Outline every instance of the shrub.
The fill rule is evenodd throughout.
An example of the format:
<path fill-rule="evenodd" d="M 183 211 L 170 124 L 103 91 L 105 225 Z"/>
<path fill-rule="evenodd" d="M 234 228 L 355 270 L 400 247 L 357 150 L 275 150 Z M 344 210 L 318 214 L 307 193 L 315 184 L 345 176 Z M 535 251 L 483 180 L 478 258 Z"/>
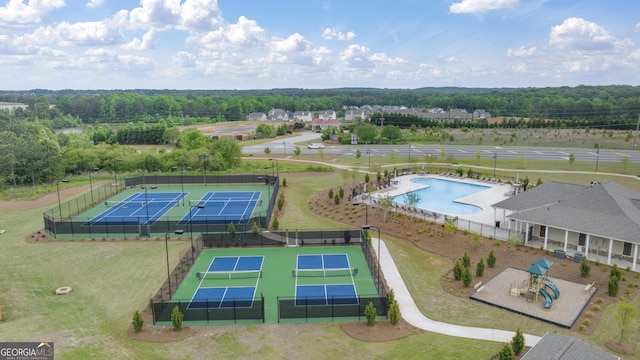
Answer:
<path fill-rule="evenodd" d="M 282 182 L 282 186 L 285 187 L 287 186 L 287 182 L 286 178 L 283 178 Z"/>
<path fill-rule="evenodd" d="M 399 304 L 398 303 L 395 299 L 395 295 L 393 291 L 393 289 L 391 289 L 388 293 L 389 314 L 389 318 L 390 322 L 392 325 L 396 325 L 399 321 L 401 317 L 400 312 Z"/>
<path fill-rule="evenodd" d="M 474 233 L 472 236 L 472 246 L 475 250 L 476 249 L 482 244 L 482 235 L 478 233 Z"/>
<path fill-rule="evenodd" d="M 579 325 L 579 329 L 580 331 L 584 331 L 586 330 L 586 326 L 584 324 L 580 324 L 582 325 Z"/>
<path fill-rule="evenodd" d="M 236 233 L 236 228 L 234 224 L 232 223 L 230 223 L 227 229 L 230 235 L 230 236 L 234 237 Z"/>
<path fill-rule="evenodd" d="M 499 246 L 501 245 L 501 241 L 499 240 L 495 240 L 494 243 L 495 246 Z"/>
<path fill-rule="evenodd" d="M 591 320 L 587 318 L 585 318 L 582 323 L 587 326 L 591 324 L 590 323 Z"/>
<path fill-rule="evenodd" d="M 586 317 L 588 318 L 592 318 L 594 314 L 594 312 L 592 311 L 587 311 L 585 314 Z"/>
<path fill-rule="evenodd" d="M 493 250 L 491 250 L 488 256 L 487 263 L 487 265 L 491 268 L 493 268 L 494 267 L 497 260 L 497 258 Z"/>
<path fill-rule="evenodd" d="M 340 197 L 336 194 L 334 197 L 334 201 L 337 206 L 340 202 Z"/>
<path fill-rule="evenodd" d="M 333 189 L 330 189 L 329 194 L 328 192 L 328 197 L 331 199 L 335 198 L 334 197 L 334 193 Z"/>
<path fill-rule="evenodd" d="M 407 231 L 406 234 L 407 237 L 411 237 L 412 236 L 412 232 L 411 231 Z"/>
<path fill-rule="evenodd" d="M 272 227 L 275 231 L 276 230 L 279 228 L 279 221 L 277 217 L 278 216 L 274 216 L 272 223 Z"/>
<path fill-rule="evenodd" d="M 482 277 L 484 273 L 485 267 L 484 261 L 483 258 L 481 258 L 476 267 L 476 277 Z"/>
<path fill-rule="evenodd" d="M 604 300 L 600 297 L 599 297 L 597 298 L 596 299 L 596 303 L 601 304 L 603 301 Z"/>
<path fill-rule="evenodd" d="M 497 360 L 513 360 L 515 359 L 515 355 L 512 348 L 511 344 L 507 343 L 501 350 L 498 354 L 497 358 L 499 359 Z"/>
<path fill-rule="evenodd" d="M 345 191 L 344 190 L 342 186 L 341 186 L 338 191 L 338 194 L 341 199 L 344 198 Z"/>
<path fill-rule="evenodd" d="M 281 211 L 284 205 L 285 201 L 284 195 L 285 194 L 281 193 L 278 199 L 277 204 L 278 210 Z"/>
<path fill-rule="evenodd" d="M 367 323 L 368 326 L 372 326 L 375 325 L 377 313 L 377 311 L 373 303 L 373 302 L 370 301 L 366 306 L 364 312 Z"/>
<path fill-rule="evenodd" d="M 471 260 L 467 253 L 465 252 L 462 258 L 462 265 L 466 268 L 470 268 L 471 264 Z"/>
<path fill-rule="evenodd" d="M 252 225 L 251 229 L 253 234 L 256 235 L 258 234 L 260 229 L 256 221 L 255 220 L 252 224 Z"/>
<path fill-rule="evenodd" d="M 173 328 L 175 331 L 179 331 L 182 327 L 183 320 L 184 316 L 180 309 L 180 308 L 177 304 L 173 309 L 171 315 L 171 320 Z"/>
<path fill-rule="evenodd" d="M 519 355 L 522 351 L 524 349 L 525 343 L 525 339 L 523 334 L 518 327 L 516 331 L 516 332 L 511 341 L 511 346 L 513 350 L 514 355 Z"/>
<path fill-rule="evenodd" d="M 472 281 L 472 276 L 470 268 L 466 267 L 465 268 L 462 273 L 462 279 L 464 288 L 465 287 L 469 287 Z"/>
<path fill-rule="evenodd" d="M 469 233 L 467 229 L 466 228 L 463 232 L 463 235 L 468 235 L 468 233 Z"/>
<path fill-rule="evenodd" d="M 456 223 L 451 219 L 447 219 L 445 222 L 444 226 L 446 231 L 451 234 L 455 234 L 457 232 L 458 228 Z"/>
<path fill-rule="evenodd" d="M 609 296 L 614 297 L 616 297 L 618 293 L 619 289 L 619 282 L 618 278 L 615 277 L 611 277 L 608 283 L 608 288 Z"/>
<path fill-rule="evenodd" d="M 583 257 L 579 265 L 580 271 L 582 278 L 584 278 L 588 277 L 590 273 L 591 267 L 588 263 L 586 259 L 586 258 Z"/>
<path fill-rule="evenodd" d="M 136 333 L 142 331 L 144 323 L 144 321 L 142 317 L 140 311 L 136 310 L 133 316 L 132 325 Z"/>
<path fill-rule="evenodd" d="M 595 304 L 592 306 L 592 310 L 595 311 L 599 311 L 601 309 L 600 305 Z"/>
<path fill-rule="evenodd" d="M 622 272 L 620 270 L 617 266 L 617 264 L 614 264 L 610 271 L 610 278 L 614 278 L 615 277 L 619 280 L 620 280 L 622 276 Z"/>
<path fill-rule="evenodd" d="M 457 260 L 453 268 L 453 271 L 454 279 L 457 281 L 461 280 L 462 276 L 462 273 L 464 268 L 461 264 L 459 260 Z"/>

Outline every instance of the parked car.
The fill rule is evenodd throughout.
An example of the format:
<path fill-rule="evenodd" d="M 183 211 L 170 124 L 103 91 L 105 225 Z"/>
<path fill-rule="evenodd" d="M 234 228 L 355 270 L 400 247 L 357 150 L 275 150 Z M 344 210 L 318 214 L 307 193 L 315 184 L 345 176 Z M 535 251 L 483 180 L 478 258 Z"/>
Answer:
<path fill-rule="evenodd" d="M 308 143 L 308 148 L 311 149 L 322 149 L 326 146 L 322 143 L 310 143 L 309 145 Z"/>

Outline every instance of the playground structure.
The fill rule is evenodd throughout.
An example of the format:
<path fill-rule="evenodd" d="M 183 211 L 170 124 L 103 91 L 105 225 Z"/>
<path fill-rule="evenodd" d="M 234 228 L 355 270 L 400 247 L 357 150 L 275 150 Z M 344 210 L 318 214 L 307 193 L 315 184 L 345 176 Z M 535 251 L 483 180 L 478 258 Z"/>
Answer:
<path fill-rule="evenodd" d="M 517 281 L 515 281 L 511 284 L 510 291 L 510 295 L 515 296 L 519 296 L 525 294 L 528 302 L 537 302 L 539 294 L 544 298 L 544 307 L 549 310 L 553 304 L 553 299 L 557 300 L 560 296 L 560 292 L 553 282 L 549 279 L 548 274 L 549 270 L 554 263 L 541 257 L 535 261 L 532 264 L 526 271 L 529 275 L 528 280 L 524 280 L 518 285 Z"/>

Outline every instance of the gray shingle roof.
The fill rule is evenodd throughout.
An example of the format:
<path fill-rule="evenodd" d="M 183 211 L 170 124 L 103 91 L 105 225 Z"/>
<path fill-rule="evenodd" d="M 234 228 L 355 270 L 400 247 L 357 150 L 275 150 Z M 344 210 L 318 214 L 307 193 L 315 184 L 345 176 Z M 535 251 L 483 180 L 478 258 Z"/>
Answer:
<path fill-rule="evenodd" d="M 567 192 L 564 196 L 556 191 L 564 186 L 551 186 L 551 192 L 537 191 L 535 195 L 539 195 L 539 198 L 530 196 L 515 200 L 522 195 L 529 194 L 529 190 L 502 202 L 513 200 L 512 204 L 506 203 L 514 210 L 519 210 L 508 216 L 509 218 L 542 225 L 560 228 L 639 244 L 640 240 L 637 235 L 640 231 L 640 194 L 612 181 L 588 186 L 582 186 L 582 191 L 574 191 L 578 188 L 566 187 Z M 544 190 L 544 184 L 531 190 Z M 557 200 L 552 201 L 554 193 Z M 526 207 L 528 199 L 532 202 Z M 499 202 L 495 207 L 501 207 Z M 574 192 L 569 195 L 573 188 Z"/>
<path fill-rule="evenodd" d="M 534 208 L 541 206 L 546 206 L 554 203 L 558 201 L 572 196 L 583 191 L 586 186 L 553 181 L 548 181 L 510 198 L 502 201 L 493 205 L 493 207 L 516 211 Z"/>
<path fill-rule="evenodd" d="M 590 345 L 582 341 L 572 337 L 547 332 L 538 343 L 523 356 L 521 360 L 620 360 L 620 358 Z"/>

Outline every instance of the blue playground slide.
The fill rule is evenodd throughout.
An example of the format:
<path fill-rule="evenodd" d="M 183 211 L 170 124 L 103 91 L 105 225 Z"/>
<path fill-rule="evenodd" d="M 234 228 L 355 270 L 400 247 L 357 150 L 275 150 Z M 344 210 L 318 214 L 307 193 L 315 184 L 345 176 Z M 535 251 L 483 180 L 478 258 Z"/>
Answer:
<path fill-rule="evenodd" d="M 545 300 L 544 305 L 544 307 L 548 309 L 552 307 L 553 301 L 551 295 L 543 288 L 542 287 L 539 291 L 540 294 L 544 296 Z"/>
<path fill-rule="evenodd" d="M 549 288 L 553 291 L 556 300 L 559 298 L 560 294 L 559 289 L 549 280 L 548 280 L 545 282 L 545 286 Z"/>

